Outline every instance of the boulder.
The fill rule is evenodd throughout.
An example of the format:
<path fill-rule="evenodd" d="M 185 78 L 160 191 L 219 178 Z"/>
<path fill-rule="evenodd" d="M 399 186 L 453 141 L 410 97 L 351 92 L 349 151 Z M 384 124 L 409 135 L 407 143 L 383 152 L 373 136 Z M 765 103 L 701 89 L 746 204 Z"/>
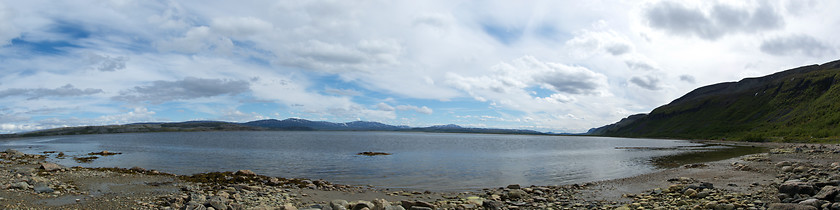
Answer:
<path fill-rule="evenodd" d="M 62 167 L 57 164 L 53 163 L 45 162 L 40 164 L 39 169 L 42 169 L 46 171 L 54 171 L 62 169 L 60 168 Z"/>
<path fill-rule="evenodd" d="M 9 188 L 14 189 L 24 189 L 22 190 L 29 189 L 31 187 L 28 183 L 24 182 L 17 182 L 10 184 Z"/>
<path fill-rule="evenodd" d="M 12 149 L 7 149 L 5 152 L 6 154 L 11 156 L 12 157 L 21 157 L 25 155 L 25 154 L 19 151 Z"/>
<path fill-rule="evenodd" d="M 51 188 L 45 183 L 37 183 L 39 184 L 35 184 L 33 188 L 36 193 L 51 193 L 55 191 Z"/>
<path fill-rule="evenodd" d="M 334 210 L 346 210 L 348 205 L 348 202 L 345 200 L 334 200 L 330 202 L 329 206 Z"/>
<path fill-rule="evenodd" d="M 824 186 L 814 197 L 814 198 L 822 200 L 833 200 L 840 192 L 840 188 L 839 188 L 835 186 Z"/>
<path fill-rule="evenodd" d="M 388 200 L 380 199 L 376 199 L 372 202 L 374 206 L 372 209 L 375 210 L 384 210 L 391 206 L 390 202 L 386 201 Z"/>
<path fill-rule="evenodd" d="M 812 195 L 816 192 L 815 186 L 812 185 L 808 183 L 797 181 L 787 181 L 779 186 L 779 191 L 780 193 L 784 193 L 792 195 L 799 194 L 805 194 Z"/>
<path fill-rule="evenodd" d="M 517 189 L 513 189 L 515 190 L 510 190 L 506 195 L 507 198 L 510 199 L 520 199 L 526 196 L 527 194 L 525 191 Z"/>
<path fill-rule="evenodd" d="M 811 206 L 799 204 L 787 203 L 772 203 L 774 204 L 770 204 L 767 210 L 818 210 L 818 208 Z"/>
<path fill-rule="evenodd" d="M 365 208 L 369 209 L 373 209 L 375 205 L 372 203 L 367 201 L 363 201 L 359 200 L 361 201 L 357 201 L 355 205 L 354 204 L 352 210 L 360 210 Z"/>
<path fill-rule="evenodd" d="M 488 210 L 499 210 L 503 208 L 504 204 L 503 202 L 493 200 L 483 201 L 482 207 L 483 207 Z"/>
<path fill-rule="evenodd" d="M 510 184 L 512 185 L 508 185 L 507 188 L 510 189 L 521 189 L 521 186 L 518 184 Z"/>
<path fill-rule="evenodd" d="M 239 170 L 235 172 L 234 175 L 245 176 L 253 176 L 257 174 L 250 170 Z"/>
<path fill-rule="evenodd" d="M 202 204 L 196 203 L 198 202 L 191 201 L 189 202 L 188 202 L 184 208 L 186 210 L 206 210 L 207 208 Z"/>

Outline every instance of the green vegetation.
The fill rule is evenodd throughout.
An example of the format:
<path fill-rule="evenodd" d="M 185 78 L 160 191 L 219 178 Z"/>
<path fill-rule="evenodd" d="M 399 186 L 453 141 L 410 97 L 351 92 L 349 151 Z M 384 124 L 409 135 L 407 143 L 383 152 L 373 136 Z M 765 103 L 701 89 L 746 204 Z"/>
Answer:
<path fill-rule="evenodd" d="M 649 114 L 618 127 L 614 126 L 602 130 L 602 135 L 613 136 L 700 139 L 721 139 L 747 141 L 816 142 L 840 142 L 840 71 L 840 60 L 825 64 L 802 67 L 758 78 L 748 78 L 737 82 L 723 83 L 699 88 L 668 104 L 655 109 Z"/>

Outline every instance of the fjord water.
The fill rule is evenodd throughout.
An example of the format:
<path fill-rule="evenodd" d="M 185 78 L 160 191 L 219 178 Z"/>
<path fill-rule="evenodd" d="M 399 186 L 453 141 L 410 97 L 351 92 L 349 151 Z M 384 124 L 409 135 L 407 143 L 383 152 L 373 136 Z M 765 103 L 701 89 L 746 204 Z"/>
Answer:
<path fill-rule="evenodd" d="M 90 163 L 77 163 L 71 158 L 50 160 L 66 166 L 105 167 L 140 167 L 178 174 L 189 174 L 216 171 L 231 171 L 246 169 L 265 175 L 292 178 L 322 179 L 340 184 L 363 185 L 394 189 L 398 188 L 439 191 L 451 191 L 498 187 L 510 184 L 535 185 L 557 185 L 627 177 L 657 170 L 649 160 L 653 158 L 687 152 L 681 149 L 625 149 L 630 148 L 678 148 L 700 146 L 689 141 L 567 136 L 416 133 L 397 132 L 220 132 L 152 133 L 64 136 L 15 139 L 0 141 L 0 145 L 30 153 L 49 151 L 63 152 L 69 156 L 84 156 L 88 153 L 106 150 L 123 154 L 101 157 Z M 375 151 L 393 153 L 388 156 L 356 156 L 356 152 Z"/>

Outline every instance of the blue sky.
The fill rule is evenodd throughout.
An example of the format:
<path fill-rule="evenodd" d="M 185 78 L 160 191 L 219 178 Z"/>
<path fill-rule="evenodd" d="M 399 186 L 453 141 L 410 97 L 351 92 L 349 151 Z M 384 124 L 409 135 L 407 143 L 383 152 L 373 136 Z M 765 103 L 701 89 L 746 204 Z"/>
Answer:
<path fill-rule="evenodd" d="M 840 2 L 812 0 L 700 1 L 402 1 L 161 1 L 131 0 L 31 1 L 0 1 L 0 133 L 14 133 L 55 127 L 197 120 L 219 120 L 241 122 L 263 119 L 300 118 L 341 122 L 360 120 L 412 126 L 455 124 L 474 127 L 515 128 L 554 132 L 580 132 L 617 121 L 630 114 L 645 113 L 700 86 L 758 76 L 794 67 L 836 60 L 840 19 L 831 8 L 840 8 Z"/>

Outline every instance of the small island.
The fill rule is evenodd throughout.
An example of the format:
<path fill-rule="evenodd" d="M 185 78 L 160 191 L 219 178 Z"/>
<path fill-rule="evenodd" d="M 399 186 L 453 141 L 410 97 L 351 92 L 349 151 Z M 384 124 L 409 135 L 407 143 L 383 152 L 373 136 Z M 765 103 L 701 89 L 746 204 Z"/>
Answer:
<path fill-rule="evenodd" d="M 367 151 L 369 152 L 364 152 L 358 153 L 355 155 L 366 156 L 378 156 L 391 155 L 391 153 L 379 152 L 375 152 Z"/>

